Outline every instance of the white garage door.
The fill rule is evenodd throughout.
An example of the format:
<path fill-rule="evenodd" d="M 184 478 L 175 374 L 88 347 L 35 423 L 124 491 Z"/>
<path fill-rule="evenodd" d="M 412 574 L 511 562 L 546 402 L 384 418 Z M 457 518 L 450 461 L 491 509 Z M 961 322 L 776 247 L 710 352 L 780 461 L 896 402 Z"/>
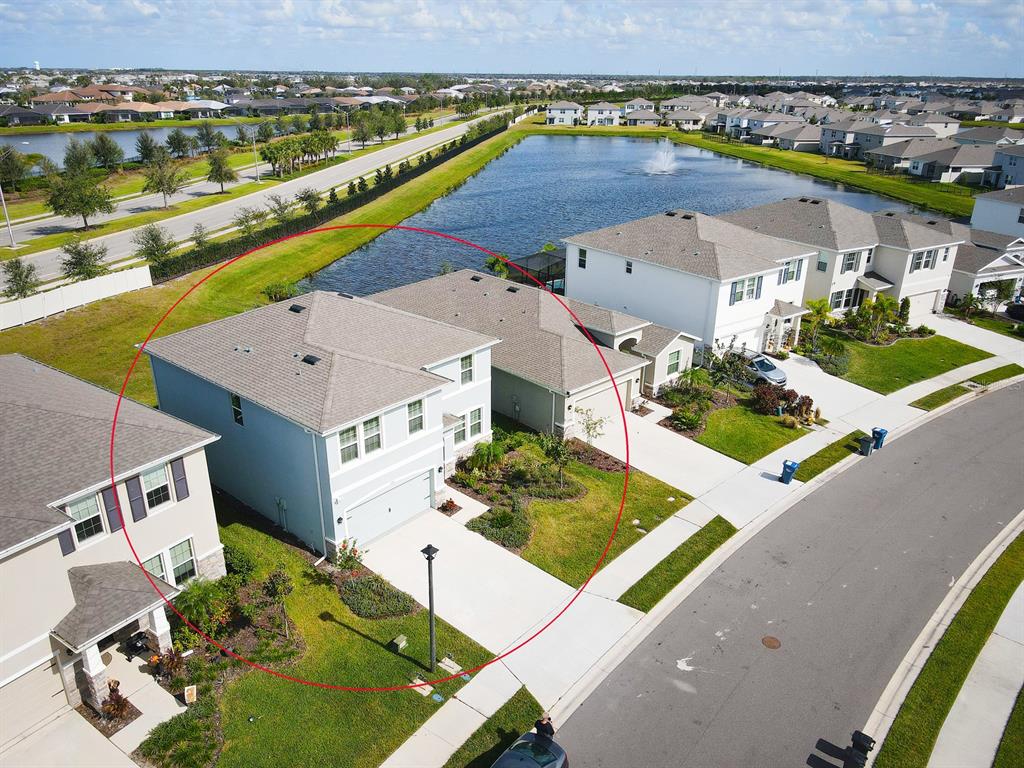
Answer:
<path fill-rule="evenodd" d="M 52 660 L 36 668 L 0 689 L 0 746 L 2 746 L 33 726 L 69 708 L 68 702 L 57 670 Z"/>
<path fill-rule="evenodd" d="M 927 322 L 932 313 L 938 292 L 932 291 L 916 295 L 910 297 L 910 309 L 909 318 L 911 326 Z"/>
<path fill-rule="evenodd" d="M 621 424 L 621 415 L 615 389 L 609 383 L 608 387 L 585 397 L 577 399 L 573 409 L 577 411 L 590 409 L 595 417 L 610 418 Z M 618 393 L 622 400 L 622 406 L 627 412 L 631 407 L 630 396 L 632 381 L 629 379 L 618 382 Z"/>
<path fill-rule="evenodd" d="M 351 537 L 363 544 L 383 534 L 430 507 L 431 503 L 430 482 L 431 470 L 406 481 L 374 498 L 360 504 L 352 509 L 349 514 L 349 532 Z"/>

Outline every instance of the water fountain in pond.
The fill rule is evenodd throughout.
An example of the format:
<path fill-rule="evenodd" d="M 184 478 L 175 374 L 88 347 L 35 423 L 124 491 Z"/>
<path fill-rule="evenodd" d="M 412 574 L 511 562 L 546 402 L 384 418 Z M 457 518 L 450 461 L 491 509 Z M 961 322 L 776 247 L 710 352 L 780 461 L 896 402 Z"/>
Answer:
<path fill-rule="evenodd" d="M 646 173 L 652 175 L 673 175 L 678 169 L 679 163 L 676 157 L 672 142 L 659 142 L 657 151 L 654 157 L 645 162 L 643 168 Z"/>

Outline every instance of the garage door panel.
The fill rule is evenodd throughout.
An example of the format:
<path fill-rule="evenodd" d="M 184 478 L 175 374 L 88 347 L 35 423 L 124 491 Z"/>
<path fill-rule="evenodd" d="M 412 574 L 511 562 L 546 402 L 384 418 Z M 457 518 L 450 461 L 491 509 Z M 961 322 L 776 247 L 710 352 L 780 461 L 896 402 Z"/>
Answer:
<path fill-rule="evenodd" d="M 574 407 L 575 411 L 586 410 L 592 410 L 594 416 L 621 420 L 618 400 L 615 389 L 611 386 L 609 381 L 609 386 L 605 389 L 576 400 Z M 619 396 L 622 400 L 622 407 L 628 411 L 630 407 L 631 380 L 617 382 Z"/>
<path fill-rule="evenodd" d="M 68 703 L 59 674 L 56 670 L 55 664 L 52 660 L 23 675 L 0 689 L 0 746 L 5 744 L 33 726 L 68 708 Z"/>
<path fill-rule="evenodd" d="M 910 305 L 909 320 L 912 325 L 924 322 L 931 316 L 936 299 L 936 292 L 933 291 L 916 295 L 910 297 Z"/>
<path fill-rule="evenodd" d="M 361 543 L 365 543 L 389 531 L 430 507 L 431 500 L 430 485 L 431 470 L 409 479 L 358 505 L 349 512 L 349 529 L 351 536 Z"/>

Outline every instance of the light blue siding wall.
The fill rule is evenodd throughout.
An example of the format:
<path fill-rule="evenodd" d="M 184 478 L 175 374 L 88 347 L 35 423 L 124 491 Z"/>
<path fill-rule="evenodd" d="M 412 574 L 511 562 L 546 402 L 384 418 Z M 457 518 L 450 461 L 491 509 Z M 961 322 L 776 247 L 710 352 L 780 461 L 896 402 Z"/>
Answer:
<path fill-rule="evenodd" d="M 207 447 L 207 459 L 212 483 L 285 528 L 318 551 L 323 551 L 323 529 L 318 515 L 319 503 L 312 440 L 322 443 L 322 438 L 308 434 L 299 426 L 242 398 L 244 426 L 235 425 L 228 391 L 156 358 L 151 358 L 160 409 L 220 435 L 221 439 Z M 321 479 L 325 481 L 324 452 L 320 446 Z M 286 508 L 281 510 L 280 499 Z"/>

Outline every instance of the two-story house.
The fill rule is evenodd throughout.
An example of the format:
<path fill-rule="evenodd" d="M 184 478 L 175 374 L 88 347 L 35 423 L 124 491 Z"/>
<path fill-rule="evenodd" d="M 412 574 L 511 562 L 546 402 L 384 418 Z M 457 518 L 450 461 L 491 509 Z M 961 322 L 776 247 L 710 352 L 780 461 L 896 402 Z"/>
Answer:
<path fill-rule="evenodd" d="M 584 112 L 584 107 L 574 102 L 564 101 L 558 101 L 548 105 L 546 111 L 546 125 L 557 125 L 572 126 L 580 124 L 583 120 Z"/>
<path fill-rule="evenodd" d="M 814 249 L 759 234 L 716 217 L 692 211 L 678 210 L 567 237 L 566 294 L 572 298 L 636 315 L 692 335 L 703 344 L 720 350 L 729 346 L 760 351 L 797 343 L 808 261 L 815 253 Z"/>
<path fill-rule="evenodd" d="M 621 421 L 621 409 L 630 410 L 634 396 L 655 392 L 691 366 L 694 339 L 685 333 L 618 311 L 570 299 L 561 299 L 533 285 L 519 284 L 471 270 L 462 270 L 375 294 L 373 300 L 501 339 L 491 358 L 492 404 L 497 412 L 537 430 L 569 437 L 581 435 L 578 413 L 588 411 L 598 417 Z"/>
<path fill-rule="evenodd" d="M 172 599 L 185 582 L 198 575 L 213 578 L 225 573 L 204 452 L 218 437 L 176 418 L 127 399 L 121 400 L 111 470 L 110 441 L 117 395 L 20 355 L 0 355 L 0 592 L 0 747 L 44 721 L 83 701 L 97 708 L 107 696 L 105 654 L 123 637 L 145 630 L 154 650 L 168 650 L 171 641 L 164 598 Z"/>
<path fill-rule="evenodd" d="M 161 409 L 218 432 L 223 438 L 209 450 L 210 473 L 215 485 L 298 537 L 314 550 L 332 557 L 343 539 L 365 543 L 433 506 L 456 459 L 490 436 L 491 350 L 494 338 L 363 299 L 325 292 L 315 292 L 157 339 L 147 345 Z"/>
<path fill-rule="evenodd" d="M 912 320 L 919 321 L 943 306 L 959 239 L 953 236 L 929 229 L 891 213 L 872 214 L 832 200 L 803 197 L 793 198 L 724 214 L 720 217 L 755 232 L 815 249 L 816 253 L 809 267 L 803 301 L 827 297 L 833 311 L 840 312 L 856 308 L 865 300 L 883 291 L 899 300 L 909 296 Z"/>
<path fill-rule="evenodd" d="M 656 105 L 652 102 L 642 98 L 635 98 L 625 103 L 620 110 L 623 117 L 632 112 L 643 111 L 656 112 Z"/>
<path fill-rule="evenodd" d="M 620 108 L 608 102 L 600 102 L 587 107 L 587 116 L 586 121 L 588 125 L 609 126 L 613 126 L 618 125 L 621 115 Z"/>

